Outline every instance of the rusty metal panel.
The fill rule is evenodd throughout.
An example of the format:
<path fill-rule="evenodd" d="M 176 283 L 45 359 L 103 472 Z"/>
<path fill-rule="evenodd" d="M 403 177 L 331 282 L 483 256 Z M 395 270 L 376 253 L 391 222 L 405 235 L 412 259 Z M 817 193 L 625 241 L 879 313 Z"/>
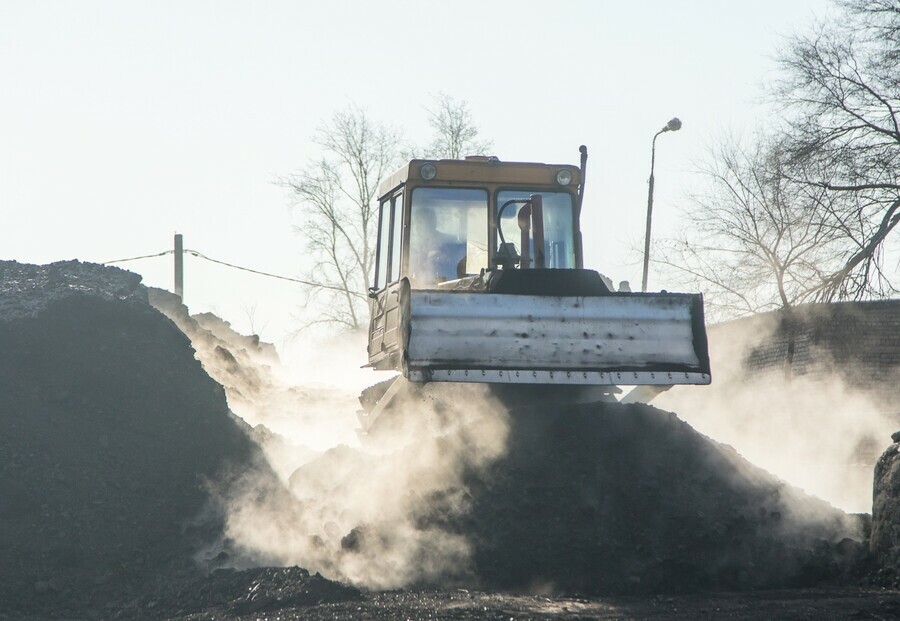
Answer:
<path fill-rule="evenodd" d="M 410 379 L 422 381 L 472 381 L 525 381 L 533 383 L 562 383 L 657 384 L 710 383 L 702 310 L 697 311 L 699 296 L 687 294 L 635 294 L 594 297 L 557 297 L 433 291 L 412 291 L 410 299 L 410 329 L 406 348 L 407 368 Z M 491 379 L 467 379 L 466 371 L 491 373 Z M 522 375 L 499 375 L 509 371 L 532 371 L 532 379 Z M 567 381 L 560 380 L 559 371 Z"/>

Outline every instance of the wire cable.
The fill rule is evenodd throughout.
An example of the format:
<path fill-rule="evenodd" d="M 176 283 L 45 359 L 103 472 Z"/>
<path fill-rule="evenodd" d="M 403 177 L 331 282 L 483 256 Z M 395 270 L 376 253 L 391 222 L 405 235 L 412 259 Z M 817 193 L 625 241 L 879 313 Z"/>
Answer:
<path fill-rule="evenodd" d="M 327 285 L 306 280 L 300 279 L 274 274 L 237 265 L 217 259 L 208 256 L 195 250 L 185 249 L 184 252 L 205 260 L 232 268 L 256 274 L 297 283 L 309 286 L 344 291 L 339 287 Z"/>
<path fill-rule="evenodd" d="M 235 269 L 272 278 L 298 283 L 307 286 L 331 290 L 346 293 L 346 289 L 338 286 L 325 284 L 261 271 L 241 266 L 210 257 L 198 251 L 189 249 L 183 249 L 183 254 L 189 254 L 198 258 Z M 104 265 L 118 263 L 162 256 L 169 254 L 174 254 L 175 250 L 171 249 L 159 253 L 103 262 Z"/>
<path fill-rule="evenodd" d="M 107 261 L 100 263 L 103 265 L 132 261 L 142 259 L 163 256 L 168 254 L 172 254 L 176 251 L 172 250 L 167 250 L 159 253 L 121 259 Z"/>

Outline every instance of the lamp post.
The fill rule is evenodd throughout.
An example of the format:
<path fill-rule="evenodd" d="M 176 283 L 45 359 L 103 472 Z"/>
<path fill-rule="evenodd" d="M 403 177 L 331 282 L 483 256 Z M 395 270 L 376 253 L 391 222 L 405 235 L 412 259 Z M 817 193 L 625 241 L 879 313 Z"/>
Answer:
<path fill-rule="evenodd" d="M 649 186 L 647 210 L 644 253 L 642 287 L 642 292 L 647 292 L 649 261 L 651 226 L 653 199 L 654 183 L 655 147 L 656 138 L 661 134 L 670 131 L 677 131 L 681 129 L 683 123 L 675 116 L 658 132 L 654 136 L 652 141 L 651 162 L 651 170 L 649 180 Z"/>

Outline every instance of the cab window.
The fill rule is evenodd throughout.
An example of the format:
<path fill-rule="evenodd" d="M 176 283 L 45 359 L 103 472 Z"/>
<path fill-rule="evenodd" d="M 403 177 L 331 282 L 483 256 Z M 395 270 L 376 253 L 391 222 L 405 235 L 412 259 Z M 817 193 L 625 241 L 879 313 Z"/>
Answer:
<path fill-rule="evenodd" d="M 509 200 L 527 200 L 533 194 L 540 194 L 542 198 L 544 234 L 544 251 L 547 268 L 575 269 L 575 254 L 573 212 L 573 196 L 567 192 L 557 192 L 522 188 L 524 189 L 505 190 L 498 192 L 496 204 L 498 209 Z M 502 230 L 504 239 L 515 244 L 517 251 L 521 253 L 521 234 L 516 217 L 523 204 L 514 202 L 504 210 L 499 225 Z M 534 258 L 533 239 L 529 239 L 529 255 Z M 497 244 L 500 244 L 498 232 Z"/>
<path fill-rule="evenodd" d="M 385 285 L 387 281 L 387 275 L 389 236 L 390 229 L 391 203 L 389 199 L 381 203 L 379 217 L 379 232 L 377 250 L 377 259 L 374 286 L 376 290 L 382 289 Z"/>
<path fill-rule="evenodd" d="M 413 189 L 411 200 L 411 208 L 409 262 L 409 274 L 413 286 L 421 288 L 479 273 L 488 266 L 487 236 L 488 222 L 488 192 L 482 189 L 426 187 Z"/>
<path fill-rule="evenodd" d="M 403 202 L 402 193 L 394 197 L 392 212 L 392 230 L 391 239 L 390 270 L 388 278 L 389 283 L 395 282 L 400 278 L 402 243 Z"/>
<path fill-rule="evenodd" d="M 377 250 L 377 260 L 375 278 L 375 290 L 381 290 L 388 284 L 395 282 L 399 279 L 402 244 L 402 215 L 403 205 L 402 194 L 398 194 L 393 197 L 385 199 L 380 205 L 379 216 L 379 230 Z"/>

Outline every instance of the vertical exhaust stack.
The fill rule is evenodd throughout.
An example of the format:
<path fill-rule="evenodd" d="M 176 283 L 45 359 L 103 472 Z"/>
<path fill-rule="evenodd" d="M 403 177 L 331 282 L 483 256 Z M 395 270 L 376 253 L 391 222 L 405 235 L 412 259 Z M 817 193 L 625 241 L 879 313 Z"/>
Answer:
<path fill-rule="evenodd" d="M 580 175 L 581 179 L 576 200 L 576 207 L 575 209 L 576 219 L 580 219 L 582 207 L 586 176 L 586 164 L 588 155 L 586 146 L 582 144 L 579 148 L 580 154 Z"/>
<path fill-rule="evenodd" d="M 576 199 L 575 210 L 575 227 L 577 232 L 575 240 L 576 248 L 576 259 L 577 263 L 576 267 L 579 269 L 584 269 L 583 260 L 583 245 L 580 220 L 584 194 L 586 174 L 586 164 L 588 155 L 586 145 L 579 146 L 580 156 L 580 182 Z"/>

